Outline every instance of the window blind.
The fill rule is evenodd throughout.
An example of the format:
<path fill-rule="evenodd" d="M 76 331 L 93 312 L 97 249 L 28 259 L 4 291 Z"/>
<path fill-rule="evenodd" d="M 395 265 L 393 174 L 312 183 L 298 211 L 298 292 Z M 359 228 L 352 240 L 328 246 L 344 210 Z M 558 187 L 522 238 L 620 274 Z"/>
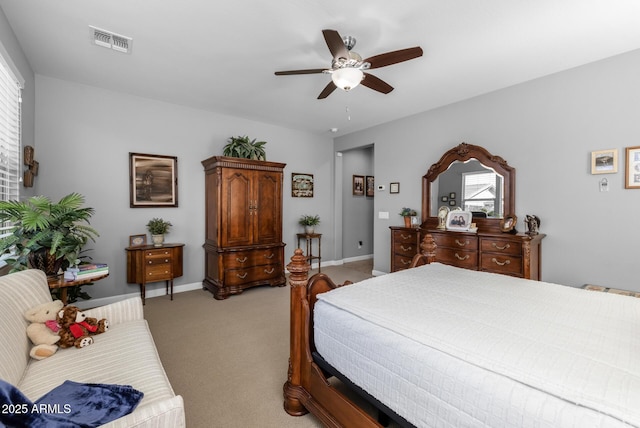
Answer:
<path fill-rule="evenodd" d="M 21 85 L 6 66 L 4 62 L 0 60 L 0 200 L 17 200 L 19 196 L 19 191 L 21 168 L 21 158 L 20 154 L 21 142 Z M 4 236 L 12 225 L 9 224 L 0 224 L 0 237 Z"/>

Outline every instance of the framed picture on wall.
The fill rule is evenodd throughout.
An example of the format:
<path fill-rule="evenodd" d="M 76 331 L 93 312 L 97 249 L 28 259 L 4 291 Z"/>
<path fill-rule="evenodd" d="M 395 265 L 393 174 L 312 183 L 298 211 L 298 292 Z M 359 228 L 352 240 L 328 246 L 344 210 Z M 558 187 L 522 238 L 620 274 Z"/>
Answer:
<path fill-rule="evenodd" d="M 353 175 L 353 195 L 359 196 L 363 196 L 365 192 L 365 177 L 361 175 Z"/>
<path fill-rule="evenodd" d="M 375 183 L 374 176 L 366 176 L 366 196 L 369 197 L 373 197 L 375 189 L 374 185 Z"/>
<path fill-rule="evenodd" d="M 390 184 L 390 188 L 389 186 L 390 192 L 391 194 L 395 194 L 399 193 L 400 182 L 393 182 L 391 183 Z"/>
<path fill-rule="evenodd" d="M 177 171 L 177 157 L 173 156 L 169 156 L 137 153 L 129 153 L 130 161 L 130 207 L 134 208 L 141 207 L 178 207 Z"/>
<path fill-rule="evenodd" d="M 640 189 L 640 146 L 636 146 L 634 147 L 627 147 L 626 150 L 625 181 L 625 189 Z"/>
<path fill-rule="evenodd" d="M 608 149 L 606 150 L 595 151 L 591 152 L 591 174 L 602 174 L 617 173 L 618 169 L 618 149 Z"/>
<path fill-rule="evenodd" d="M 293 172 L 292 175 L 292 197 L 313 197 L 314 183 L 314 178 L 313 174 L 301 173 L 297 173 Z"/>

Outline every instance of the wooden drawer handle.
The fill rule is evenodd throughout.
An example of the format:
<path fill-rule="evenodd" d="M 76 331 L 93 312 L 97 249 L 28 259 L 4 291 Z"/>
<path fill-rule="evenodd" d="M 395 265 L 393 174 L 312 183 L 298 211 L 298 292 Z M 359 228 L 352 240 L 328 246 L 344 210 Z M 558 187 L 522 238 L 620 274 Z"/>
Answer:
<path fill-rule="evenodd" d="M 275 253 L 271 253 L 270 255 L 266 255 L 264 256 L 268 259 L 272 259 L 275 255 Z"/>
<path fill-rule="evenodd" d="M 493 241 L 492 246 L 495 248 L 499 250 L 504 250 L 510 248 L 510 244 L 508 243 L 501 247 L 500 247 L 494 242 Z"/>
<path fill-rule="evenodd" d="M 463 257 L 459 256 L 458 253 L 456 253 L 454 254 L 457 259 L 463 261 L 461 260 L 465 260 L 469 259 L 470 256 L 468 254 Z"/>
<path fill-rule="evenodd" d="M 458 245 L 462 247 L 466 246 L 467 242 L 468 241 L 460 241 L 457 239 L 456 238 L 455 243 Z"/>
<path fill-rule="evenodd" d="M 245 273 L 241 275 L 242 274 L 236 274 L 237 277 L 241 279 L 242 279 L 246 278 L 247 274 L 246 271 Z"/>
<path fill-rule="evenodd" d="M 400 234 L 401 238 L 406 240 L 407 239 L 413 238 L 412 237 L 412 235 L 408 235 L 402 234 L 401 235 Z"/>
<path fill-rule="evenodd" d="M 271 268 L 270 270 L 264 269 L 264 273 L 268 274 L 272 274 L 275 270 L 275 268 Z"/>
<path fill-rule="evenodd" d="M 245 257 L 241 259 L 238 257 L 237 256 L 236 261 L 241 262 L 239 263 L 243 263 L 247 261 L 249 259 L 246 256 Z"/>
<path fill-rule="evenodd" d="M 510 260 L 507 259 L 507 260 L 503 262 L 499 262 L 496 258 L 492 258 L 492 262 L 493 262 L 500 266 L 504 266 L 510 264 Z"/>
<path fill-rule="evenodd" d="M 412 250 L 412 246 L 406 247 L 405 247 L 402 245 L 400 246 L 403 251 L 410 251 Z"/>
<path fill-rule="evenodd" d="M 149 272 L 148 275 L 151 276 L 155 273 L 153 272 Z M 168 272 L 169 271 L 164 271 L 163 274 L 167 274 Z"/>

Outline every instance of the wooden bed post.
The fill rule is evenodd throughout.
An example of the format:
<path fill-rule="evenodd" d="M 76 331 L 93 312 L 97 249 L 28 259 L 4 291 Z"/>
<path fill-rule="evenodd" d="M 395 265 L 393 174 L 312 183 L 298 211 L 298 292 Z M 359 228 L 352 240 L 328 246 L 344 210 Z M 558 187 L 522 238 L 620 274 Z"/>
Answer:
<path fill-rule="evenodd" d="M 436 250 L 437 246 L 435 240 L 431 234 L 425 234 L 425 235 L 420 245 L 421 251 L 413 257 L 412 261 L 409 267 L 410 268 L 423 265 L 432 263 L 436 261 Z"/>
<path fill-rule="evenodd" d="M 299 399 L 308 395 L 303 386 L 303 359 L 307 352 L 303 338 L 306 332 L 301 331 L 306 323 L 300 318 L 308 316 L 308 308 L 305 312 L 304 307 L 307 302 L 307 295 L 308 274 L 310 267 L 302 250 L 298 248 L 295 251 L 287 268 L 290 273 L 289 282 L 291 286 L 290 291 L 290 354 L 287 380 L 283 386 L 285 411 L 291 415 L 296 416 L 304 415 L 308 412 Z"/>

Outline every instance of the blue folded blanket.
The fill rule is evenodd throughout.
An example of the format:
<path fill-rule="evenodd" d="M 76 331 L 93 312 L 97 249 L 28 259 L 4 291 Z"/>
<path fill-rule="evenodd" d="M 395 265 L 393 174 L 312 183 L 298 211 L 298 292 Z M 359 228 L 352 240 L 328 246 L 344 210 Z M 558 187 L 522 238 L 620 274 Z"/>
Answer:
<path fill-rule="evenodd" d="M 86 384 L 69 381 L 65 382 L 40 398 L 36 402 L 32 402 L 14 386 L 0 379 L 0 425 L 12 428 L 86 428 L 99 426 L 131 413 L 143 398 L 143 393 L 127 385 L 93 384 Z"/>

